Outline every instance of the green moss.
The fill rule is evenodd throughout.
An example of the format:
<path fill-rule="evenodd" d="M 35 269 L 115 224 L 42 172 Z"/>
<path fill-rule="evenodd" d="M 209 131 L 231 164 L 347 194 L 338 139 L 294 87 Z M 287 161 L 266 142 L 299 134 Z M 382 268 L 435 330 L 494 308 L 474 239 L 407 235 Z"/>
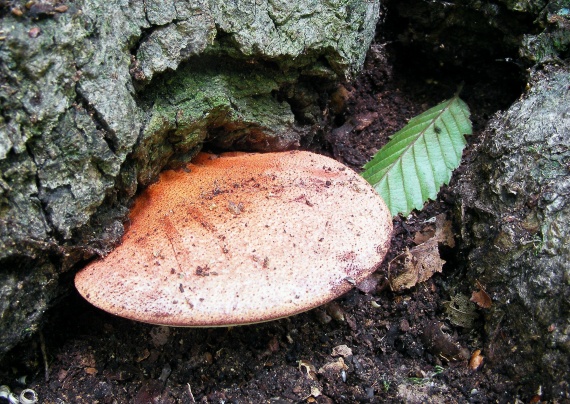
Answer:
<path fill-rule="evenodd" d="M 139 179 L 143 184 L 151 180 L 170 159 L 175 161 L 193 156 L 206 139 L 226 148 L 236 147 L 237 142 L 258 145 L 272 142 L 271 138 L 290 129 L 295 122 L 289 104 L 277 100 L 273 95 L 284 84 L 292 82 L 297 78 L 293 75 L 287 75 L 260 64 L 239 64 L 220 58 L 201 58 L 181 68 L 173 75 L 155 80 L 145 91 L 147 110 L 147 122 L 135 154 L 138 161 Z"/>
<path fill-rule="evenodd" d="M 540 17 L 541 22 L 544 27 L 543 31 L 535 35 L 525 35 L 522 43 L 521 54 L 525 57 L 536 63 L 545 63 L 567 58 L 570 48 L 570 10 L 566 0 L 560 0 L 558 1 L 552 1 L 543 12 Z"/>

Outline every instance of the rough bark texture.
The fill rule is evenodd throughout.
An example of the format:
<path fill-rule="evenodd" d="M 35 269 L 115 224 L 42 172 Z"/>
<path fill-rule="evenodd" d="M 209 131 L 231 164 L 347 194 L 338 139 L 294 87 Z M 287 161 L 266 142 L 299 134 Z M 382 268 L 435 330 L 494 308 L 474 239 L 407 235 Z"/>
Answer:
<path fill-rule="evenodd" d="M 479 154 L 460 181 L 462 235 L 466 246 L 470 248 L 468 276 L 473 283 L 480 282 L 493 299 L 492 307 L 485 314 L 485 328 L 488 340 L 485 351 L 495 367 L 506 367 L 505 371 L 520 380 L 533 374 L 534 382 L 546 386 L 552 398 L 567 389 L 570 351 L 570 234 L 570 90 L 570 69 L 559 67 L 537 72 L 533 75 L 528 92 L 506 112 L 498 114 L 489 124 L 484 142 L 479 149 Z"/>
<path fill-rule="evenodd" d="M 108 251 L 121 237 L 127 204 L 139 185 L 148 184 L 167 163 L 190 159 L 208 139 L 220 147 L 261 150 L 295 148 L 308 126 L 318 120 L 319 83 L 325 88 L 339 78 L 352 76 L 361 67 L 380 12 L 378 1 L 357 1 L 259 2 L 248 0 L 234 2 L 212 1 L 136 2 L 85 0 L 71 3 L 46 2 L 0 2 L 0 314 L 0 355 L 37 328 L 44 311 L 71 283 L 60 280 L 60 275 L 95 254 Z"/>

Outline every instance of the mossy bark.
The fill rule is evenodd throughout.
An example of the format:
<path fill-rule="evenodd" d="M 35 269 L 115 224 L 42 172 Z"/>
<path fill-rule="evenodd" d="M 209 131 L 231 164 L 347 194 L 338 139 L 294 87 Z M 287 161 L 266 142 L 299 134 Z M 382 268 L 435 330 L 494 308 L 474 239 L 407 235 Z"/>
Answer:
<path fill-rule="evenodd" d="M 195 155 L 207 140 L 217 147 L 256 150 L 275 150 L 293 147 L 319 118 L 320 110 L 296 110 L 290 105 L 307 87 L 313 100 L 339 79 L 353 76 L 361 67 L 379 15 L 379 0 L 364 2 L 355 0 L 294 2 L 263 2 L 243 0 L 237 2 L 181 1 L 166 2 L 150 0 L 142 2 L 83 0 L 69 3 L 34 1 L 0 2 L 0 294 L 0 355 L 34 330 L 53 300 L 71 287 L 70 277 L 60 280 L 60 275 L 96 255 L 104 254 L 121 239 L 128 204 L 140 185 L 147 185 L 167 164 L 175 165 Z"/>
<path fill-rule="evenodd" d="M 568 112 L 570 103 L 570 69 L 549 67 L 544 71 L 536 72 L 531 79 L 527 93 L 508 110 L 497 115 L 490 123 L 476 159 L 470 164 L 457 189 L 461 200 L 459 216 L 462 226 L 463 246 L 469 253 L 467 275 L 472 285 L 482 285 L 493 300 L 491 308 L 484 310 L 486 338 L 485 354 L 494 367 L 503 369 L 516 379 L 523 380 L 531 376 L 535 390 L 541 385 L 549 397 L 558 397 L 558 392 L 567 389 L 570 347 L 570 231 L 570 119 Z"/>

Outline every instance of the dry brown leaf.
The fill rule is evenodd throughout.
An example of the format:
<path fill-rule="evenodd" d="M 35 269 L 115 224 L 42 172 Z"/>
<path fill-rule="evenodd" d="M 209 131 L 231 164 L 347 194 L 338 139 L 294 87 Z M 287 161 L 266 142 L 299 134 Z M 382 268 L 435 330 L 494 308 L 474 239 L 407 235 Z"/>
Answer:
<path fill-rule="evenodd" d="M 472 292 L 472 295 L 470 301 L 475 303 L 479 306 L 483 308 L 490 308 L 492 305 L 492 301 L 490 297 L 486 292 L 480 283 L 477 280 L 477 285 L 480 290 Z"/>
<path fill-rule="evenodd" d="M 417 245 L 423 244 L 425 242 L 434 237 L 435 233 L 435 228 L 433 225 L 429 225 L 420 231 L 416 232 L 414 236 L 414 243 Z"/>
<path fill-rule="evenodd" d="M 89 374 L 90 375 L 95 375 L 99 372 L 98 371 L 96 368 L 92 367 L 88 367 L 84 368 L 85 373 Z"/>
<path fill-rule="evenodd" d="M 415 233 L 413 242 L 417 245 L 422 244 L 433 238 L 443 245 L 453 248 L 455 245 L 455 235 L 453 231 L 451 221 L 446 220 L 446 214 L 440 214 L 435 217 L 435 224 L 432 217 L 431 222 L 420 231 Z"/>
<path fill-rule="evenodd" d="M 475 303 L 479 306 L 483 308 L 490 308 L 492 304 L 491 298 L 489 296 L 484 290 L 478 290 L 480 291 L 476 291 L 472 292 L 472 295 L 470 301 L 474 302 Z"/>
<path fill-rule="evenodd" d="M 469 365 L 470 369 L 475 370 L 476 370 L 480 367 L 483 362 L 484 357 L 481 354 L 481 350 L 477 349 L 478 350 L 475 350 L 471 356 L 469 363 Z"/>
<path fill-rule="evenodd" d="M 438 247 L 438 242 L 435 237 L 420 245 L 407 250 L 389 262 L 388 269 L 390 286 L 393 291 L 400 291 L 411 288 L 418 283 L 426 281 L 436 272 L 442 272 L 442 268 L 445 261 L 440 258 Z"/>
<path fill-rule="evenodd" d="M 436 215 L 435 222 L 435 226 L 431 224 L 427 226 L 421 231 L 416 233 L 414 237 L 414 241 L 418 245 L 397 256 L 390 262 L 388 267 L 390 288 L 394 291 L 399 291 L 411 288 L 418 283 L 423 282 L 432 277 L 435 272 L 442 272 L 442 268 L 445 261 L 440 258 L 438 246 L 440 244 L 451 247 L 455 247 L 455 240 L 451 221 L 447 220 L 445 214 Z"/>
<path fill-rule="evenodd" d="M 446 220 L 445 214 L 441 214 L 436 216 L 436 223 L 435 238 L 442 244 L 448 246 L 452 248 L 455 247 L 455 236 L 452 227 L 452 223 L 450 220 Z"/>

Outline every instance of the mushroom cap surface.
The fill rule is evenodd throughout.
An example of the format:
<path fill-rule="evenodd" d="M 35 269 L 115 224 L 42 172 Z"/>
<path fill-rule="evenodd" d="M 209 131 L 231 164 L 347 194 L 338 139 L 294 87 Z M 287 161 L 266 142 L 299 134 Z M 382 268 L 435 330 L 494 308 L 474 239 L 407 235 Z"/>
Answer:
<path fill-rule="evenodd" d="M 162 172 L 157 183 L 151 185 L 138 196 L 130 213 L 130 224 L 120 245 L 107 256 L 88 265 L 75 276 L 76 289 L 92 304 L 115 315 L 153 324 L 193 327 L 238 325 L 268 321 L 296 314 L 321 305 L 343 294 L 378 268 L 388 248 L 392 227 L 392 217 L 382 199 L 362 177 L 333 159 L 308 152 L 294 151 L 267 154 L 226 153 L 219 156 L 202 153 L 184 169 Z"/>

